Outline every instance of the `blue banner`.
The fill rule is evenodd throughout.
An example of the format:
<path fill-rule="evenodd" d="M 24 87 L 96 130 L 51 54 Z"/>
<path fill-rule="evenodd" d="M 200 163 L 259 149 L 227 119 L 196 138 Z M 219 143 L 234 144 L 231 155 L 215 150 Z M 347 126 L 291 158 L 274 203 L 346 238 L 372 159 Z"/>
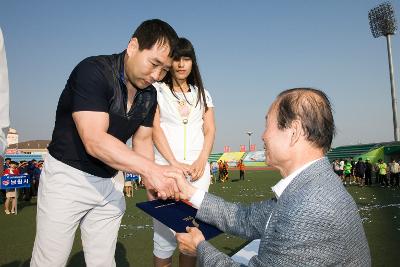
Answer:
<path fill-rule="evenodd" d="M 31 187 L 31 179 L 29 175 L 18 175 L 16 176 L 3 176 L 1 177 L 1 181 L 0 188 L 3 189 L 9 189 L 20 188 Z"/>
<path fill-rule="evenodd" d="M 139 175 L 130 173 L 126 173 L 125 178 L 126 181 L 139 181 Z"/>

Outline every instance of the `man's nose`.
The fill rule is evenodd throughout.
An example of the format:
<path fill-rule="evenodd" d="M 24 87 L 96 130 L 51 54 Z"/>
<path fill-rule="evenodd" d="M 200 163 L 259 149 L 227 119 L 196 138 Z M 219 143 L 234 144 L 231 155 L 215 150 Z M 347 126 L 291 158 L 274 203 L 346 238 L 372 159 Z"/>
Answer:
<path fill-rule="evenodd" d="M 156 69 L 152 72 L 151 77 L 153 81 L 151 82 L 160 81 L 163 77 L 162 72 L 163 74 L 163 72 L 161 68 L 158 68 Z"/>

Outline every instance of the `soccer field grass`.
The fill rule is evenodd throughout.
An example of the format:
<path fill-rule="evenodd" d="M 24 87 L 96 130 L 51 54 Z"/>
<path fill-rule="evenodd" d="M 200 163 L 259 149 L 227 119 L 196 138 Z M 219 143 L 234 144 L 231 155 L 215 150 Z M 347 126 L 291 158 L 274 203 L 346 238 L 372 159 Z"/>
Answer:
<path fill-rule="evenodd" d="M 400 243 L 400 188 L 362 187 L 350 186 L 348 190 L 358 204 L 371 251 L 373 266 L 398 266 L 400 261 L 399 247 Z M 141 189 L 135 192 L 135 197 L 126 199 L 127 209 L 122 221 L 117 244 L 116 255 L 117 266 L 152 266 L 152 219 L 134 206 L 135 204 L 146 200 L 145 191 Z M 35 229 L 36 203 L 34 199 L 30 202 L 20 202 L 19 214 L 15 216 L 0 214 L 0 221 L 1 232 L 0 237 L 0 266 L 28 266 L 34 239 Z M 246 171 L 246 181 L 238 181 L 238 171 L 232 171 L 230 175 L 231 180 L 225 183 L 218 183 L 210 186 L 210 192 L 220 196 L 230 201 L 246 203 L 267 199 L 274 196 L 270 188 L 280 179 L 280 175 L 275 171 Z M 247 241 L 227 234 L 223 234 L 211 240 L 211 243 L 223 252 L 232 255 L 247 243 Z M 67 266 L 85 266 L 79 231 L 78 230 Z M 174 256 L 175 264 L 177 252 Z"/>

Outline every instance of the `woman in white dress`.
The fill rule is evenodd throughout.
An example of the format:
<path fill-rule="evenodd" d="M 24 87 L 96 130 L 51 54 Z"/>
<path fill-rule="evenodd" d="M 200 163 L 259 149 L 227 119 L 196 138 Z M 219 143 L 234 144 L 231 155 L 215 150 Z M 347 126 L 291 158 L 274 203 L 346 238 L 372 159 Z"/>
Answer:
<path fill-rule="evenodd" d="M 172 67 L 162 82 L 153 84 L 157 91 L 158 108 L 155 114 L 153 129 L 153 138 L 155 146 L 155 159 L 158 164 L 169 164 L 180 168 L 189 174 L 188 178 L 194 186 L 208 191 L 210 183 L 210 169 L 208 158 L 212 148 L 215 136 L 214 107 L 210 94 L 204 89 L 197 62 L 194 49 L 190 41 L 181 37 L 174 52 Z M 176 240 L 173 231 L 154 219 L 154 266 L 171 266 L 173 253 L 176 248 Z M 196 258 L 180 254 L 179 261 L 179 266 L 196 266 Z"/>

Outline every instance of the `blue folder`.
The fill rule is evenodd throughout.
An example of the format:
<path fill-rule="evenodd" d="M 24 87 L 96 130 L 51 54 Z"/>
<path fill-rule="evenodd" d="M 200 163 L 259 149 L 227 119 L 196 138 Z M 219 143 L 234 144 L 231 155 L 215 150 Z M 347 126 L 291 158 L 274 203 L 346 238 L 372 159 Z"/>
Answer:
<path fill-rule="evenodd" d="M 206 240 L 208 240 L 222 233 L 219 229 L 211 225 L 194 218 L 196 217 L 197 209 L 196 209 L 181 201 L 167 200 L 154 200 L 135 204 L 137 207 L 141 209 L 145 212 L 173 230 L 178 233 L 182 233 L 186 232 L 186 227 L 198 227 L 203 234 Z"/>

